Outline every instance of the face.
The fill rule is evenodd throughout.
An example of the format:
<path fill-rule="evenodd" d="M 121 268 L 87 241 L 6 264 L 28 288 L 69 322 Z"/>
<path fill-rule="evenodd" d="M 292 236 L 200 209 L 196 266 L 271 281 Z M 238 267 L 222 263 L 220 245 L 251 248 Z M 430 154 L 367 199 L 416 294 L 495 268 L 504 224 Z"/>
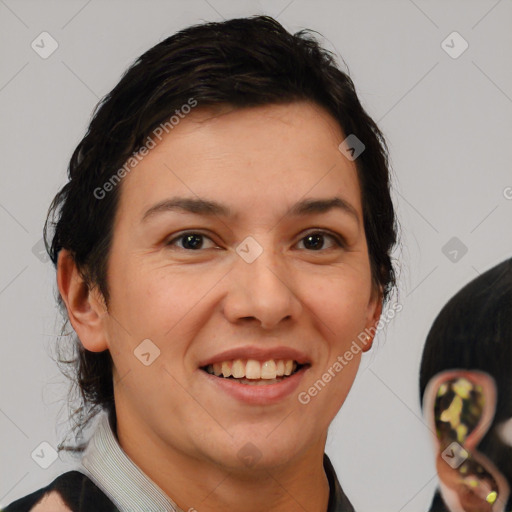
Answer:
<path fill-rule="evenodd" d="M 324 447 L 327 428 L 347 396 L 359 366 L 361 351 L 353 350 L 359 334 L 377 322 L 380 314 L 380 295 L 373 287 L 363 221 L 361 195 L 355 164 L 344 157 L 337 147 L 345 137 L 334 119 L 318 107 L 305 103 L 216 112 L 197 110 L 181 121 L 123 180 L 120 201 L 115 220 L 107 277 L 110 291 L 109 311 L 101 318 L 102 337 L 114 360 L 115 401 L 119 427 L 141 432 L 152 446 L 225 467 L 242 467 L 245 451 L 265 468 Z"/>

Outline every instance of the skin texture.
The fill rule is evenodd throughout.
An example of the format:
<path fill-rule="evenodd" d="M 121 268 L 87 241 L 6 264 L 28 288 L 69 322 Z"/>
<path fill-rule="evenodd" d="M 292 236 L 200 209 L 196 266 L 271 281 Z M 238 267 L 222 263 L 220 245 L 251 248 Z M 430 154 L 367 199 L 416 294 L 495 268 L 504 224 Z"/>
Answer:
<path fill-rule="evenodd" d="M 354 380 L 360 361 L 360 351 L 306 406 L 298 401 L 297 394 L 310 388 L 365 329 L 377 324 L 382 308 L 381 293 L 372 284 L 369 258 L 363 223 L 361 197 L 355 164 L 344 157 L 337 147 L 345 137 L 335 120 L 317 105 L 298 103 L 216 112 L 198 109 L 184 119 L 124 178 L 108 268 L 108 282 L 111 295 L 108 311 L 97 289 L 88 290 L 67 251 L 60 252 L 57 280 L 72 324 L 85 348 L 92 351 L 110 350 L 114 361 L 114 383 L 119 442 L 129 457 L 184 510 L 194 507 L 201 512 L 228 509 L 243 511 L 295 511 L 301 507 L 312 512 L 326 511 L 329 491 L 322 463 L 328 427 L 343 403 Z M 241 402 L 211 385 L 198 367 L 201 362 L 226 350 L 250 345 L 292 347 L 306 354 L 311 363 L 296 391 L 274 404 L 257 405 Z M 175 196 L 215 200 L 228 206 L 236 216 L 209 216 L 173 211 L 155 214 L 142 222 L 143 213 L 161 201 Z M 305 199 L 327 199 L 340 196 L 356 211 L 354 216 L 338 209 L 302 216 L 286 215 L 295 202 Z M 234 249 L 248 236 L 255 238 L 264 251 L 252 264 L 245 262 Z M 133 352 L 143 339 L 151 339 L 161 354 L 150 366 L 142 365 Z M 319 251 L 307 247 L 303 238 L 321 228 L 347 240 L 342 248 L 327 234 Z M 183 249 L 183 239 L 174 240 L 185 230 L 206 234 L 201 250 Z M 249 468 L 236 454 L 248 441 L 257 447 L 261 458 Z"/>

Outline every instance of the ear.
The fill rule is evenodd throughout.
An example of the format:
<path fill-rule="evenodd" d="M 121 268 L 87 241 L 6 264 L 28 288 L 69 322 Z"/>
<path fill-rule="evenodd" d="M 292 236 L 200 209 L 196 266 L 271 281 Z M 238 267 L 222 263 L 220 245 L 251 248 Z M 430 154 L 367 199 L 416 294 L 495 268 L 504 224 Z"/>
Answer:
<path fill-rule="evenodd" d="M 423 399 L 423 408 L 425 417 L 432 432 L 437 432 L 437 440 L 439 445 L 447 442 L 456 441 L 470 451 L 475 450 L 481 440 L 487 432 L 491 425 L 495 414 L 497 389 L 494 379 L 488 374 L 480 371 L 472 370 L 453 369 L 441 372 L 434 376 L 427 385 Z M 473 414 L 466 414 L 469 409 Z M 455 398 L 458 403 L 453 403 Z"/>
<path fill-rule="evenodd" d="M 383 296 L 382 287 L 374 288 L 367 309 L 365 331 L 367 334 L 368 338 L 363 342 L 362 351 L 366 352 L 370 350 L 373 344 L 374 338 L 377 331 L 377 325 L 381 316 L 383 307 Z"/>
<path fill-rule="evenodd" d="M 107 310 L 103 297 L 96 288 L 91 291 L 81 275 L 71 254 L 68 250 L 62 249 L 59 253 L 57 268 L 57 282 L 60 294 L 65 304 L 69 319 L 84 348 L 92 352 L 101 352 L 108 349 L 108 345 L 103 324 L 103 318 Z"/>
<path fill-rule="evenodd" d="M 487 374 L 479 371 L 455 369 L 442 372 L 433 377 L 426 388 L 423 401 L 423 410 L 427 425 L 433 435 L 436 465 L 443 499 L 451 512 L 482 511 L 495 512 L 503 510 L 508 500 L 509 488 L 506 480 L 496 467 L 493 462 L 478 451 L 478 445 L 492 424 L 496 405 L 496 386 L 493 378 Z"/>

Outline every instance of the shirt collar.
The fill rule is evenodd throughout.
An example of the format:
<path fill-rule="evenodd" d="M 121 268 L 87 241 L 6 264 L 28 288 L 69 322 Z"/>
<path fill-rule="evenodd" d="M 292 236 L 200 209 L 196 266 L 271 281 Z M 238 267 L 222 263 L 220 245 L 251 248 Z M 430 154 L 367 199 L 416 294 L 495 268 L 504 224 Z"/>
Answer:
<path fill-rule="evenodd" d="M 111 500 L 121 512 L 146 512 L 150 510 L 154 512 L 184 512 L 166 495 L 164 491 L 143 472 L 127 455 L 120 446 L 115 433 L 115 412 L 108 413 L 103 411 L 81 460 L 83 471 Z M 330 487 L 329 503 L 327 512 L 354 512 L 353 507 L 341 488 L 334 469 L 328 457 L 324 453 L 324 468 Z"/>
<path fill-rule="evenodd" d="M 120 446 L 115 433 L 115 413 L 110 414 L 102 412 L 101 417 L 84 453 L 81 462 L 86 471 L 88 476 L 111 500 L 121 512 L 146 512 L 150 510 L 156 512 L 185 512 L 167 497 L 163 490 L 135 465 Z"/>

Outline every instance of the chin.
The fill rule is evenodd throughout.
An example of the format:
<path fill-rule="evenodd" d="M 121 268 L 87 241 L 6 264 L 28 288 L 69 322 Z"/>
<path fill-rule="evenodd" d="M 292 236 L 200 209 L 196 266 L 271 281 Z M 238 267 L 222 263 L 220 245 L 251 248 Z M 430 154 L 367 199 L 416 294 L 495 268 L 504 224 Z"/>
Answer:
<path fill-rule="evenodd" d="M 233 436 L 229 445 L 222 448 L 215 456 L 217 463 L 232 470 L 253 473 L 258 470 L 267 471 L 288 463 L 312 446 L 311 440 L 302 439 L 290 432 L 290 428 L 285 426 L 281 428 L 274 425 L 274 430 L 266 428 L 255 434 L 253 429 L 243 432 L 239 432 Z"/>

